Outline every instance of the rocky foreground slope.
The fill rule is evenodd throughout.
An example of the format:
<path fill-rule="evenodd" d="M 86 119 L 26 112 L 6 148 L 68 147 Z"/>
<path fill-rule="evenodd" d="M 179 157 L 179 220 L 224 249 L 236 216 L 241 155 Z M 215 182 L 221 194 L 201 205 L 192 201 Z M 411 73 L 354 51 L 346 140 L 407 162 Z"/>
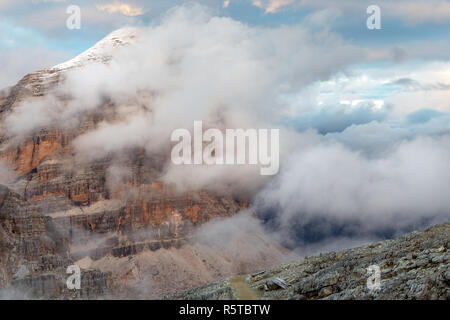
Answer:
<path fill-rule="evenodd" d="M 165 299 L 297 299 L 301 300 L 332 299 L 450 299 L 450 223 L 445 223 L 420 231 L 412 232 L 394 240 L 389 240 L 338 252 L 332 252 L 311 257 L 307 257 L 303 260 L 281 265 L 275 268 L 245 275 L 235 276 L 219 282 L 166 296 Z M 368 289 L 367 280 L 372 274 L 368 273 L 367 268 L 372 265 L 378 265 L 381 272 L 380 290 Z"/>

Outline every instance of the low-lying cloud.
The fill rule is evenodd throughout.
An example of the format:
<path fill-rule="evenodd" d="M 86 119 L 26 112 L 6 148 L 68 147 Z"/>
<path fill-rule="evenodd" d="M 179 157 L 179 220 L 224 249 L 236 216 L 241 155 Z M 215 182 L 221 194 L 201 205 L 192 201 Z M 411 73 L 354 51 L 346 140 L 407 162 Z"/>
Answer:
<path fill-rule="evenodd" d="M 375 157 L 367 157 L 357 151 L 353 151 L 341 144 L 333 142 L 319 142 L 295 151 L 285 158 L 282 172 L 255 197 L 254 206 L 261 216 L 275 214 L 274 222 L 283 233 L 285 242 L 295 238 L 295 234 L 305 226 L 316 229 L 316 234 L 327 233 L 334 236 L 350 235 L 367 238 L 379 236 L 384 232 L 403 230 L 419 227 L 424 224 L 448 220 L 450 207 L 450 202 L 446 191 L 450 186 L 450 135 L 436 137 L 418 137 L 411 141 L 402 141 L 391 151 Z M 312 240 L 309 235 L 304 235 L 304 241 Z"/>
<path fill-rule="evenodd" d="M 379 237 L 378 232 L 386 228 L 403 229 L 449 218 L 450 203 L 446 193 L 450 186 L 450 152 L 449 123 L 447 115 L 431 116 L 425 121 L 421 114 L 399 119 L 392 118 L 390 106 L 379 110 L 374 104 L 360 103 L 357 107 L 327 104 L 317 107 L 296 101 L 296 95 L 316 83 L 327 80 L 355 63 L 371 60 L 368 52 L 347 42 L 334 32 L 305 24 L 267 28 L 250 26 L 228 18 L 212 16 L 204 7 L 195 5 L 178 7 L 169 11 L 160 24 L 136 30 L 136 43 L 114 50 L 108 63 L 92 63 L 66 72 L 65 81 L 53 95 L 24 103 L 5 120 L 11 137 L 24 136 L 39 128 L 49 126 L 76 126 L 87 113 L 101 112 L 108 115 L 90 131 L 79 136 L 73 143 L 76 159 L 88 162 L 109 157 L 116 159 L 110 172 L 113 181 L 129 174 L 120 168 L 120 161 L 129 151 L 139 149 L 148 155 L 160 157 L 163 168 L 160 178 L 188 189 L 207 189 L 251 194 L 255 211 L 274 222 L 284 240 L 294 239 L 297 231 L 291 227 L 321 225 L 324 233 L 334 236 L 337 232 L 334 227 L 343 224 L 350 226 L 346 232 L 366 239 Z M 256 167 L 176 167 L 169 162 L 170 134 L 176 128 L 192 128 L 194 120 L 202 120 L 206 127 L 220 128 L 280 128 L 281 160 L 280 173 L 273 179 L 261 179 Z M 401 99 L 391 108 L 403 107 Z M 428 109 L 445 108 L 429 104 Z M 400 85 L 412 85 L 407 80 Z M 301 240 L 310 241 L 305 234 Z M 442 95 L 449 90 L 439 90 Z M 294 104 L 295 117 L 291 112 Z"/>

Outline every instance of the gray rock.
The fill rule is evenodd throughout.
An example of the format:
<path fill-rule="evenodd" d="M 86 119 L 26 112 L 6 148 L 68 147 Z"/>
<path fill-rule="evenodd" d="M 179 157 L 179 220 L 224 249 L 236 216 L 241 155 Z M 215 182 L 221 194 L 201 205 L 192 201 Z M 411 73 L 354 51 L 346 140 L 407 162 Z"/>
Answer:
<path fill-rule="evenodd" d="M 261 292 L 261 299 L 324 299 L 328 300 L 343 299 L 433 299 L 450 300 L 450 255 L 449 251 L 450 223 L 444 223 L 421 231 L 412 232 L 394 240 L 389 240 L 346 250 L 341 253 L 327 253 L 279 266 L 260 274 L 256 277 L 248 276 L 247 283 L 250 288 Z M 229 285 L 228 280 L 189 290 L 165 297 L 167 299 L 193 299 L 197 297 L 212 298 L 236 299 Z M 371 265 L 379 265 L 381 277 L 380 289 L 368 289 L 367 284 L 368 277 L 367 268 Z M 228 292 L 222 296 L 219 292 Z"/>

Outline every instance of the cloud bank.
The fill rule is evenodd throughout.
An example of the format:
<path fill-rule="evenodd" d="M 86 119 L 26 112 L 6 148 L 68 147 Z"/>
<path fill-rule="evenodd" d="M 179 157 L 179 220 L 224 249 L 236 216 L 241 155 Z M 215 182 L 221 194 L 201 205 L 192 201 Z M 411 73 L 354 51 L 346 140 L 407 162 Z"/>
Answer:
<path fill-rule="evenodd" d="M 253 197 L 253 208 L 277 230 L 284 241 L 298 243 L 323 241 L 311 238 L 312 230 L 333 237 L 340 234 L 353 235 L 359 239 L 378 238 L 386 229 L 402 230 L 449 218 L 450 204 L 445 192 L 450 188 L 450 149 L 448 105 L 441 102 L 448 98 L 447 81 L 438 85 L 424 86 L 406 78 L 398 69 L 363 70 L 351 67 L 359 62 L 373 61 L 369 51 L 346 42 L 342 37 L 326 28 L 319 28 L 308 20 L 303 24 L 270 28 L 251 26 L 228 18 L 214 16 L 203 6 L 191 5 L 170 9 L 160 24 L 138 30 L 136 43 L 116 50 L 107 64 L 93 62 L 67 72 L 66 80 L 57 93 L 41 100 L 27 101 L 6 119 L 7 131 L 12 137 L 24 136 L 43 126 L 76 126 L 86 113 L 99 112 L 110 114 L 92 130 L 78 137 L 73 143 L 77 159 L 88 162 L 108 157 L 119 159 L 132 150 L 141 149 L 149 156 L 158 156 L 163 166 L 160 178 L 186 188 L 245 193 Z M 281 128 L 281 165 L 279 175 L 271 180 L 261 178 L 256 167 L 176 167 L 168 160 L 170 133 L 177 128 L 192 128 L 194 120 L 202 120 L 206 126 L 216 128 Z M 435 100 L 423 100 L 418 107 L 410 96 L 424 91 L 436 93 Z M 410 79 L 429 73 L 419 69 L 416 75 L 410 73 Z M 111 172 L 121 172 L 120 163 L 115 163 Z M 344 97 L 356 103 L 342 103 Z M 383 104 L 373 103 L 382 98 Z M 438 76 L 445 80 L 447 73 Z"/>

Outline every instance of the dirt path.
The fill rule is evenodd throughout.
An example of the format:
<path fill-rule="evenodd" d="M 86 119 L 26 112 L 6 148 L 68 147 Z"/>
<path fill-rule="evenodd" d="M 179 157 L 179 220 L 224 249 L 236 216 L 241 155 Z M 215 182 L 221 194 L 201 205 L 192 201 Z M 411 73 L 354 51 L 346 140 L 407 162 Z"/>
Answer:
<path fill-rule="evenodd" d="M 238 300 L 260 300 L 261 296 L 260 292 L 255 290 L 251 288 L 250 287 L 245 280 L 245 276 L 236 276 L 231 278 L 230 278 L 229 282 L 232 287 L 233 288 L 235 293 Z"/>

